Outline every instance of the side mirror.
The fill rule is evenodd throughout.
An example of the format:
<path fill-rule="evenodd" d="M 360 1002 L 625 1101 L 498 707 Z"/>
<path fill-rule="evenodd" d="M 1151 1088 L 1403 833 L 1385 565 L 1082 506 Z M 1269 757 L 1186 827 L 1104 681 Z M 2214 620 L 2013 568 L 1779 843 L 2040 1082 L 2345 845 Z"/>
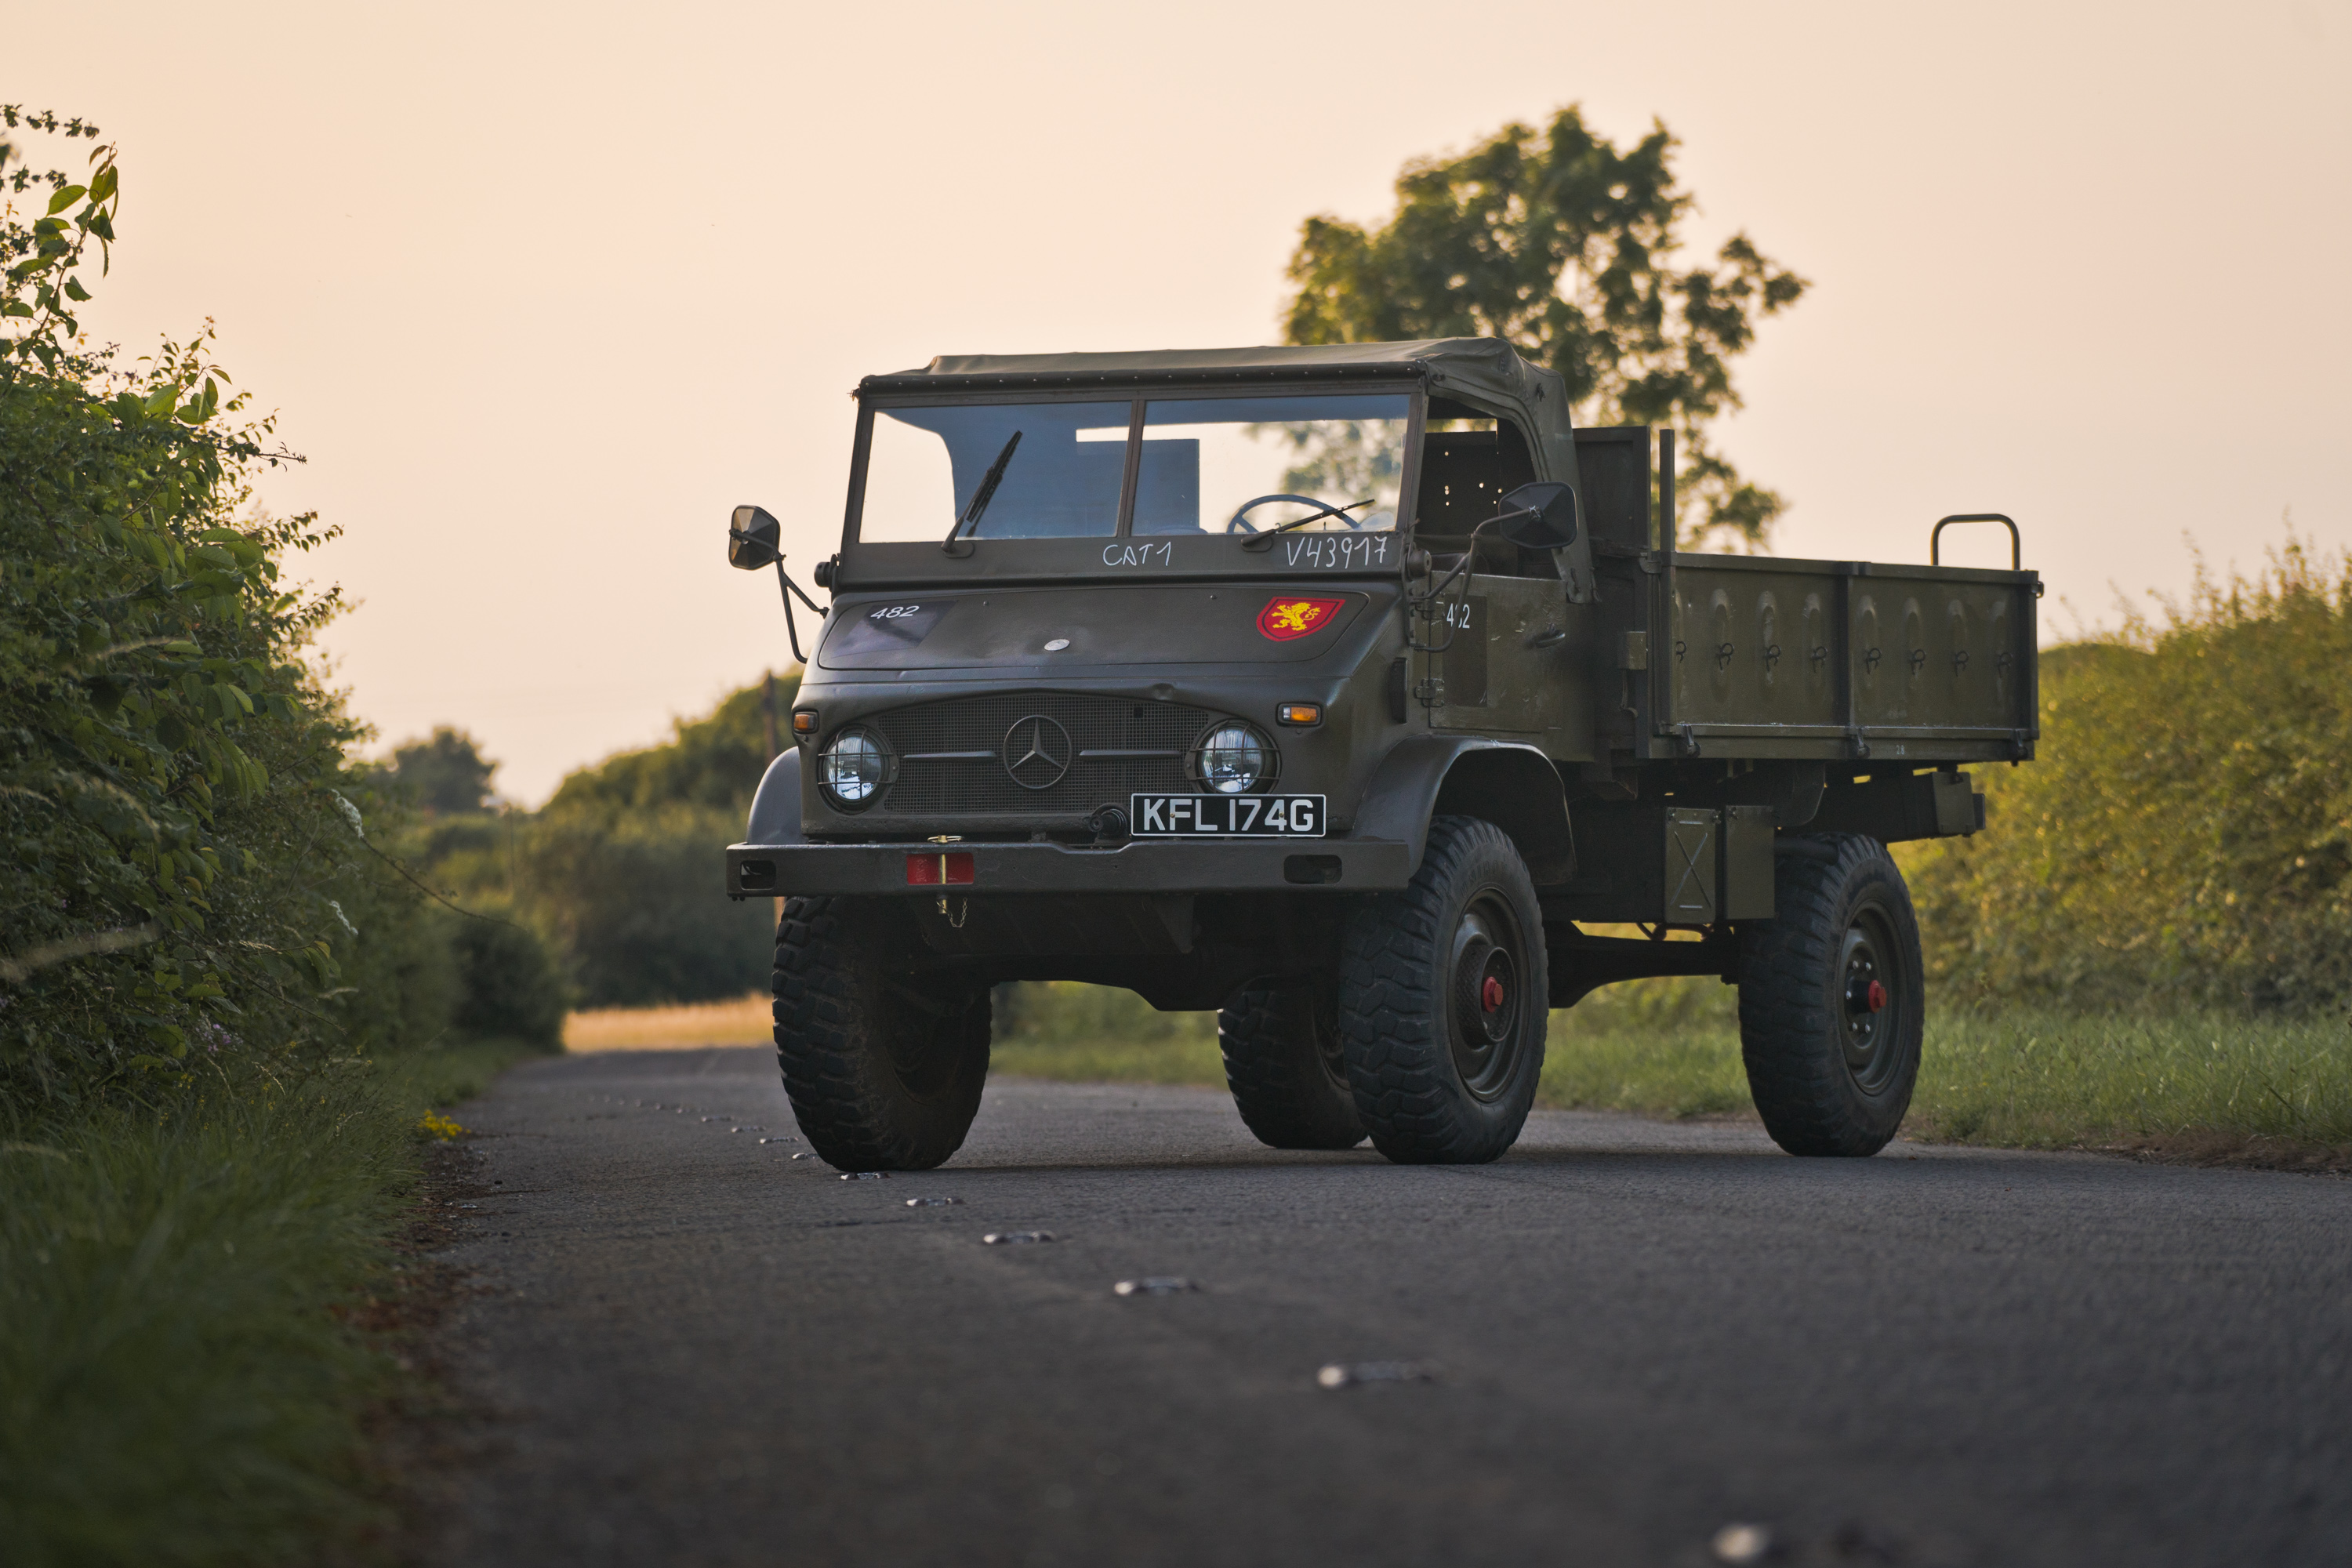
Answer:
<path fill-rule="evenodd" d="M 1572 544 L 1578 537 L 1577 497 L 1566 483 L 1535 482 L 1518 488 L 1502 498 L 1503 510 L 1491 521 L 1504 539 L 1521 547 L 1542 551 L 1556 551 Z"/>
<path fill-rule="evenodd" d="M 761 570 L 782 559 L 779 542 L 782 530 L 777 520 L 759 506 L 744 505 L 733 509 L 729 530 L 728 563 L 733 567 L 745 570 Z"/>

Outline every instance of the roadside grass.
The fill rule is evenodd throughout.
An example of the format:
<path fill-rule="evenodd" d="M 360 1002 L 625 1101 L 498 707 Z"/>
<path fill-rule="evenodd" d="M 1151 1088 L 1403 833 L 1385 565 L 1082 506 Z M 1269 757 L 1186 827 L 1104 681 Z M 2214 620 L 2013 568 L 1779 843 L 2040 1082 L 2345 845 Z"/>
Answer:
<path fill-rule="evenodd" d="M 535 1046 L 505 1038 L 477 1038 L 412 1050 L 378 1059 L 372 1067 L 373 1080 L 393 1113 L 409 1126 L 426 1111 L 458 1104 L 480 1095 L 500 1073 L 523 1061 L 545 1057 L 551 1053 Z"/>
<path fill-rule="evenodd" d="M 993 1001 L 995 1036 L 991 1053 L 991 1073 L 1071 1081 L 1128 1082 L 1223 1087 L 1224 1080 L 1213 1013 L 1160 1013 L 1129 991 L 1068 982 L 1013 984 L 998 987 Z"/>
<path fill-rule="evenodd" d="M 393 1363 L 342 1318 L 388 1268 L 387 1246 L 411 1204 L 427 1141 L 416 1125 L 424 1110 L 473 1093 L 530 1048 L 487 1043 L 414 1053 L 381 1068 L 188 1089 L 162 1110 L 122 1108 L 10 1123 L 0 1140 L 0 1534 L 10 1564 L 213 1565 L 337 1561 L 389 1521 L 384 1482 L 369 1469 L 364 1419 L 399 1388 Z"/>
<path fill-rule="evenodd" d="M 1213 1027 L 1213 1015 L 1185 1016 L 1209 1019 L 1206 1031 L 1154 1040 L 1107 1037 L 1044 1040 L 1020 1037 L 992 1047 L 991 1074 L 1069 1081 L 1150 1083 L 1162 1085 L 1224 1087 L 1225 1080 Z"/>
<path fill-rule="evenodd" d="M 1954 1011 L 1930 1020 L 1920 1087 L 1907 1129 L 1914 1137 L 2013 1147 L 2126 1146 L 2190 1155 L 2259 1158 L 2352 1156 L 2352 1028 L 2341 1015 L 2293 1019 L 2188 1011 L 2145 1016 L 2007 1010 Z"/>
<path fill-rule="evenodd" d="M 2163 1154 L 2268 1163 L 2352 1165 L 2352 1024 L 2340 1015 L 2292 1018 L 2188 1011 L 2137 1016 L 2012 1007 L 1983 1010 L 1941 1007 L 1930 1013 L 1921 1076 L 1905 1133 L 1927 1141 L 2028 1148 L 2125 1148 Z M 1547 1108 L 1606 1110 L 1671 1118 L 1754 1116 L 1739 1050 L 1735 990 L 1709 978 L 1635 982 L 1607 988 L 1553 1016 L 1537 1103 Z M 1003 1026 L 992 1055 L 992 1071 L 1050 1079 L 1223 1086 L 1213 1014 L 1158 1014 L 1125 992 L 1061 984 L 1023 987 L 998 1005 Z"/>

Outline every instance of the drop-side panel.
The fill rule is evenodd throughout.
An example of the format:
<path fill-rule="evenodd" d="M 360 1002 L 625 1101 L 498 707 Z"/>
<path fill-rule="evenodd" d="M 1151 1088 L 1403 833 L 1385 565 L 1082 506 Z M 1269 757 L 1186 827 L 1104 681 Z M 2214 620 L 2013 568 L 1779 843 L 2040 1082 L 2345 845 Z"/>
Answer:
<path fill-rule="evenodd" d="M 1856 722 L 1864 727 L 2002 729 L 2017 727 L 2021 659 L 2015 606 L 2018 589 L 2009 584 L 1945 581 L 1924 571 L 1916 575 L 1896 570 L 1852 578 L 1852 662 Z"/>
<path fill-rule="evenodd" d="M 1834 727 L 1840 722 L 1836 673 L 1843 641 L 1838 630 L 1836 581 L 1826 574 L 1792 570 L 1730 572 L 1687 565 L 1678 557 L 1674 581 L 1674 629 L 1670 650 L 1673 711 L 1677 722 Z"/>
<path fill-rule="evenodd" d="M 1664 699 L 1654 730 L 1671 754 L 1767 757 L 2020 756 L 2038 734 L 2034 673 L 2036 576 L 2032 573 L 1677 554 L 1665 574 L 1666 637 L 1651 655 Z"/>

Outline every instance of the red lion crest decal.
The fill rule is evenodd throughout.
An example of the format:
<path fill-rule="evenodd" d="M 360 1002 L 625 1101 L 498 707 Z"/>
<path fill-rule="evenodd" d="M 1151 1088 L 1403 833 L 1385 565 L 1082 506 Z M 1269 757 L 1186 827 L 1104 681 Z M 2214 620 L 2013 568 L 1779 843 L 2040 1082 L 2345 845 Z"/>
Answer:
<path fill-rule="evenodd" d="M 1284 595 L 1269 601 L 1258 616 L 1257 625 L 1262 634 L 1272 640 L 1287 641 L 1309 635 L 1328 623 L 1343 605 L 1343 599 Z"/>

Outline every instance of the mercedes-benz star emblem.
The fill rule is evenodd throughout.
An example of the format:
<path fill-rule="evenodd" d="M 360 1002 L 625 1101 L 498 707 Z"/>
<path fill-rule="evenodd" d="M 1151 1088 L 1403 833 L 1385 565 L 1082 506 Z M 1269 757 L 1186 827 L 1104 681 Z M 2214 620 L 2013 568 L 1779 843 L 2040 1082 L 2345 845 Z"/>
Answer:
<path fill-rule="evenodd" d="M 1075 751 L 1066 730 L 1057 721 L 1042 715 L 1030 715 L 1016 721 L 1008 731 L 1001 752 L 1008 773 L 1016 784 L 1029 790 L 1045 790 L 1059 783 L 1068 772 Z"/>

